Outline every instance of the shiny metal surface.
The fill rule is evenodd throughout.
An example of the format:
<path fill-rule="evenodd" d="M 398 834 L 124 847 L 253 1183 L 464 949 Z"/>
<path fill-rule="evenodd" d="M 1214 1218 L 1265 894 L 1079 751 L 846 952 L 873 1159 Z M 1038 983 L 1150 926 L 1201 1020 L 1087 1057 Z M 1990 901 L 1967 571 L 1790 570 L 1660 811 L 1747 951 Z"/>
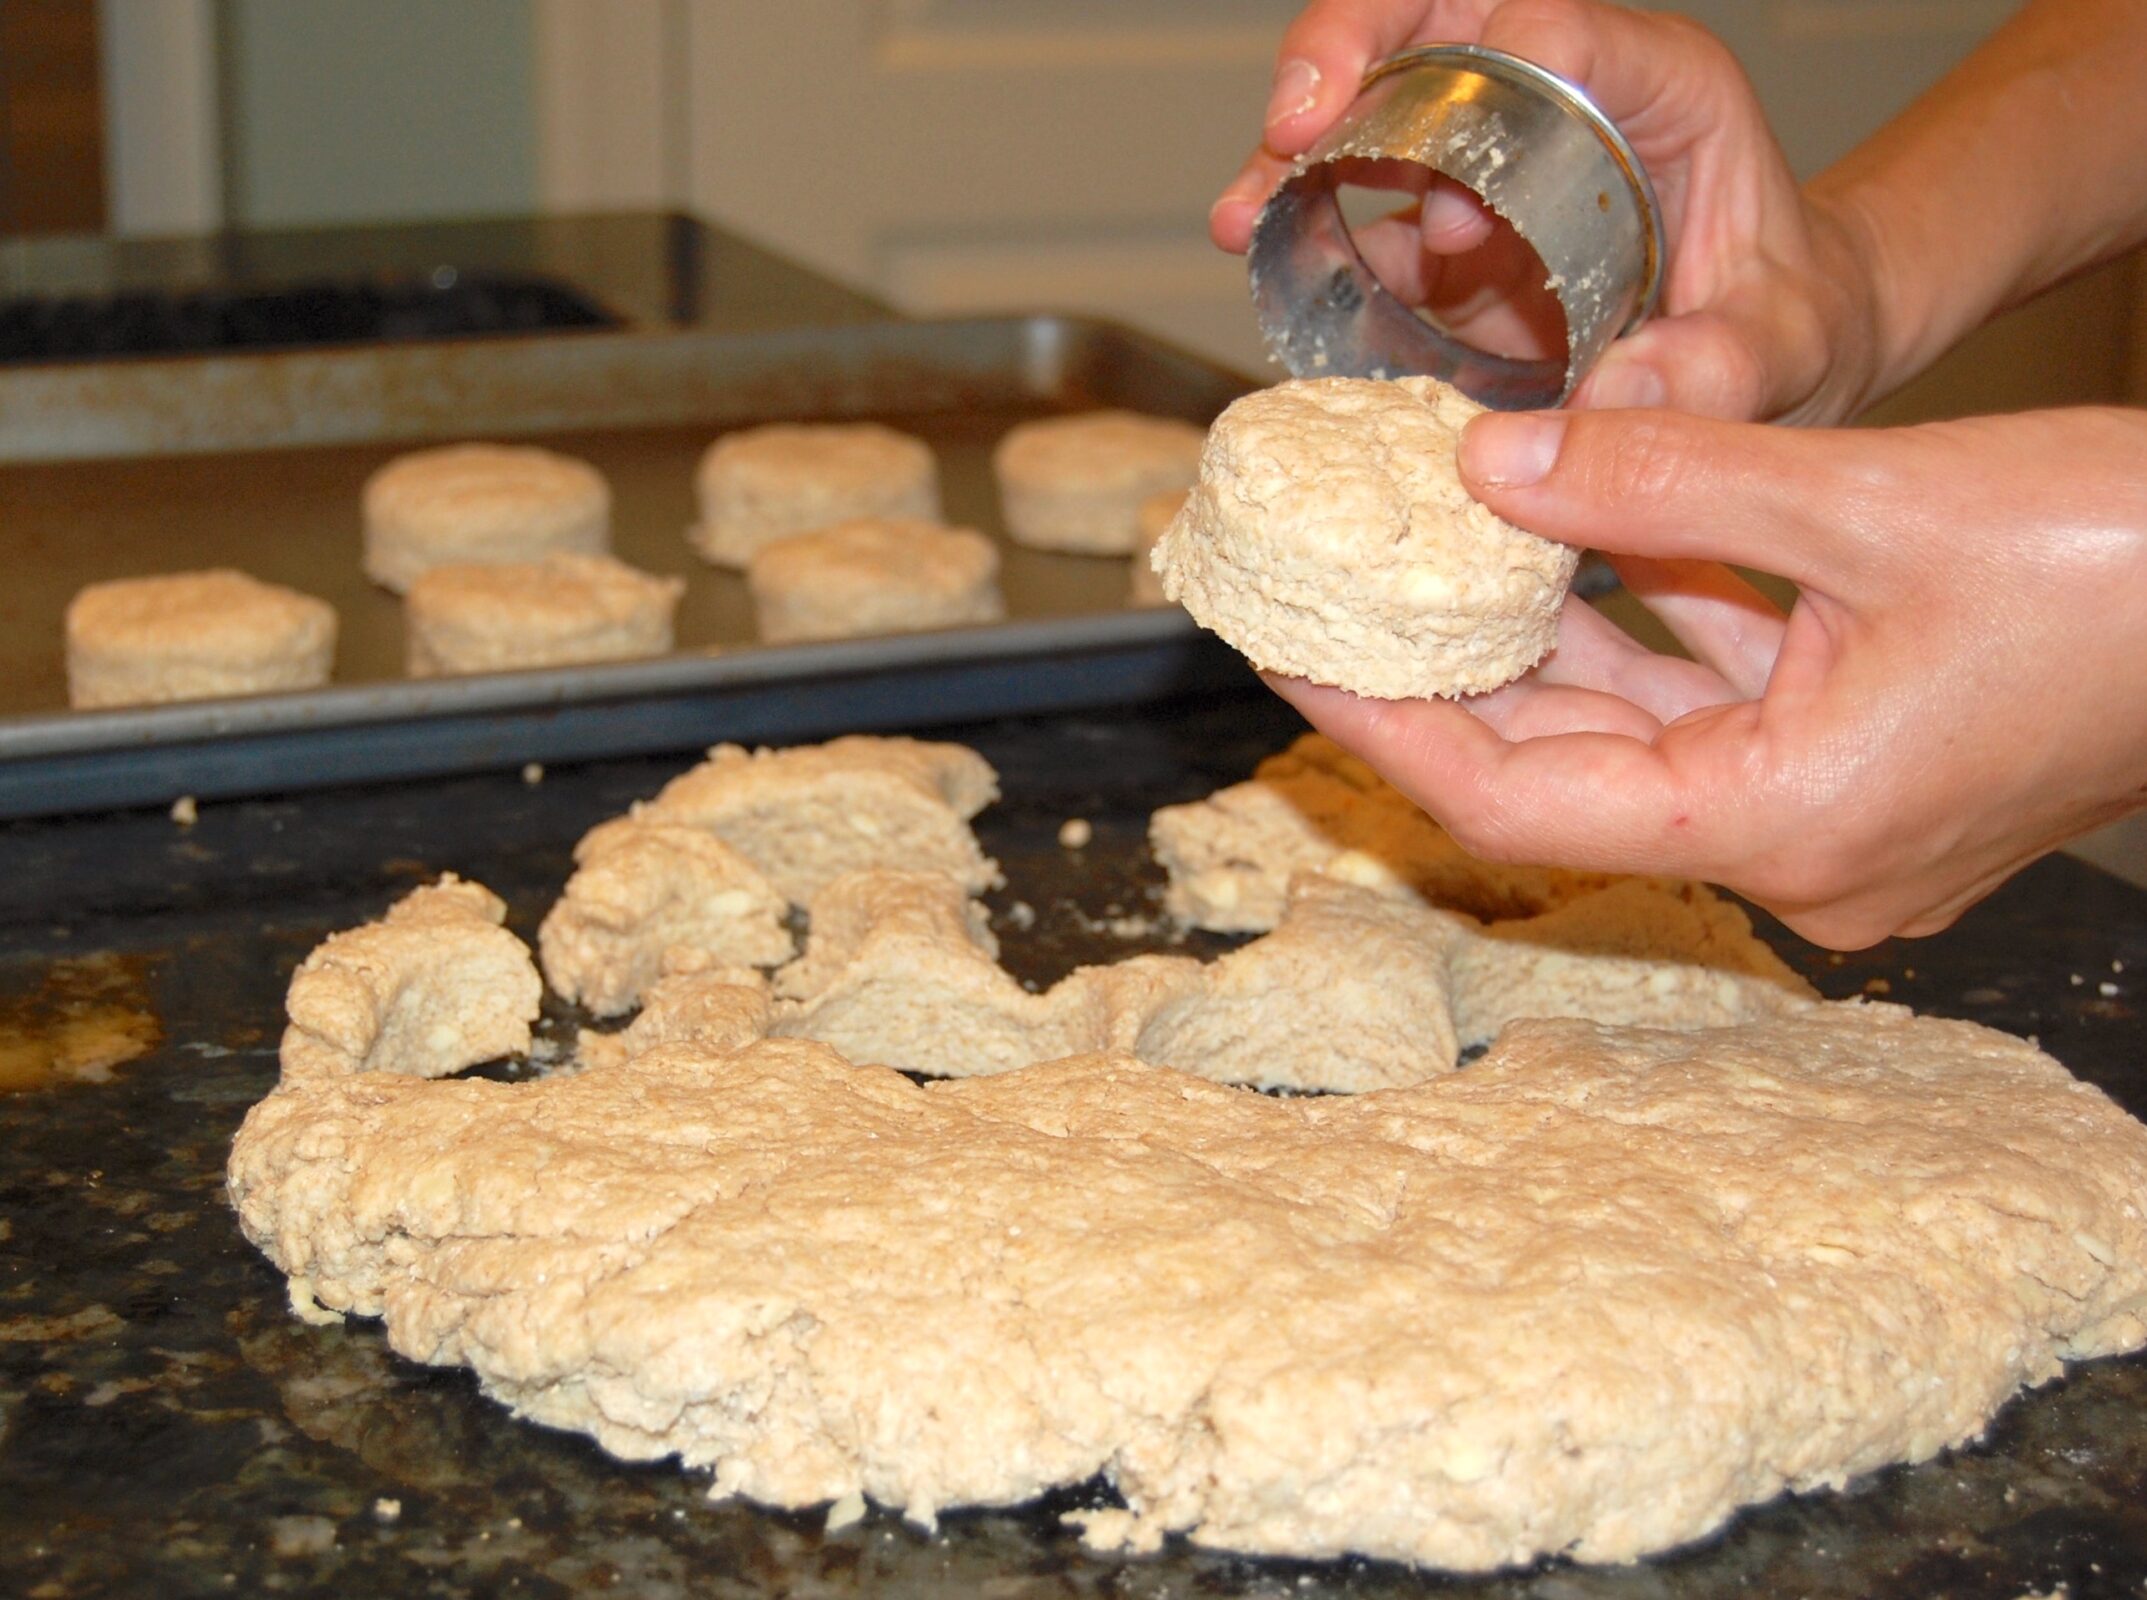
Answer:
<path fill-rule="evenodd" d="M 1659 289 L 1664 249 L 1659 209 L 1647 176 L 1621 134 L 1577 87 L 1521 58 L 1475 46 L 1427 46 L 1392 57 L 1369 72 L 1358 100 L 1269 201 L 1257 223 L 1248 258 L 1254 303 L 1271 350 L 1297 376 L 1392 376 L 1423 372 L 1448 379 L 1487 405 L 1509 410 L 1555 404 L 1571 391 L 1613 339 L 1651 314 Z M 1337 194 L 1353 162 L 1397 159 L 1427 168 L 1470 187 L 1538 253 L 1566 321 L 1566 359 L 1516 360 L 1479 349 L 1429 323 L 1379 282 L 1351 239 Z"/>

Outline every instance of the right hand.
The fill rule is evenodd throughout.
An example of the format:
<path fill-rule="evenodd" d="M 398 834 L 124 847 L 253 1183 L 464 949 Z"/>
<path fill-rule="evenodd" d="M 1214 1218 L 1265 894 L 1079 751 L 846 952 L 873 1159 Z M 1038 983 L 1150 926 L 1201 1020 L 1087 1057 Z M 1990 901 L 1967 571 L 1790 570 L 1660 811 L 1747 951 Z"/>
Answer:
<path fill-rule="evenodd" d="M 1506 518 L 1566 543 L 1622 553 L 1642 595 L 1694 657 L 1655 655 L 1570 598 L 1555 652 L 1538 668 L 1501 690 L 1457 702 L 1380 702 L 1293 680 L 1275 685 L 1312 721 L 1442 822 L 1465 848 L 1488 859 L 1708 879 L 1745 894 L 1811 940 L 1845 949 L 1942 928 L 2030 859 L 2147 803 L 2147 677 L 2138 668 L 2147 628 L 2147 412 L 2111 408 L 1975 418 L 1908 429 L 1798 430 L 1718 422 L 1666 411 L 1484 413 L 1467 425 L 1459 461 L 1469 491 Z M 1773 570 L 1797 582 L 1798 598 L 1785 616 L 1718 561 Z"/>
<path fill-rule="evenodd" d="M 1598 0 L 1313 0 L 1284 35 L 1262 144 L 1211 211 L 1211 232 L 1219 246 L 1243 252 L 1260 208 L 1293 164 L 1342 115 L 1368 66 L 1409 45 L 1437 42 L 1479 43 L 1531 60 L 1583 87 L 1624 133 L 1647 169 L 1662 207 L 1669 249 L 1658 316 L 1613 347 L 1572 399 L 1577 408 L 1666 407 L 1735 420 L 1838 421 L 1861 409 L 1875 381 L 1876 314 L 1866 232 L 1852 206 L 1799 188 L 1744 73 L 1724 45 L 1697 25 L 1679 17 L 1631 12 Z M 1494 234 L 1493 221 L 1468 191 L 1441 181 L 1408 214 L 1412 261 L 1402 259 L 1392 227 L 1368 251 L 1383 281 L 1419 304 L 1468 303 L 1488 270 L 1472 258 Z"/>

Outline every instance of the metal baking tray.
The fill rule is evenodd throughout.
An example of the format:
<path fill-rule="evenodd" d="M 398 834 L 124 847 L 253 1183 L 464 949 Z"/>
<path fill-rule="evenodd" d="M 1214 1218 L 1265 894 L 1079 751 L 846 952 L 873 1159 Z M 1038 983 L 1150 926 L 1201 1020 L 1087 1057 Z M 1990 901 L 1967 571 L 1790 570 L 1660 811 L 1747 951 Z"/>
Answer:
<path fill-rule="evenodd" d="M 1243 679 L 1244 666 L 1173 609 L 1127 607 L 1128 562 L 1004 548 L 1008 623 L 787 648 L 756 647 L 743 580 L 700 562 L 685 546 L 697 456 L 721 430 L 772 420 L 872 418 L 920 435 L 939 455 L 949 518 L 1003 537 L 989 452 L 1009 426 L 1050 413 L 1113 405 L 1205 423 L 1251 381 L 1118 325 L 1057 315 L 932 322 L 892 322 L 761 334 L 637 333 L 22 369 L 0 374 L 0 542 L 14 580 L 0 595 L 0 817 L 108 808 L 692 747 L 721 739 L 772 739 L 1135 701 Z M 591 460 L 614 487 L 614 548 L 634 565 L 687 577 L 676 654 L 660 660 L 419 681 L 402 678 L 401 604 L 360 572 L 359 486 L 374 467 L 411 446 L 463 437 L 528 439 Z M 227 564 L 331 600 L 343 620 L 335 684 L 322 690 L 103 712 L 65 711 L 61 618 L 71 594 L 96 579 Z"/>

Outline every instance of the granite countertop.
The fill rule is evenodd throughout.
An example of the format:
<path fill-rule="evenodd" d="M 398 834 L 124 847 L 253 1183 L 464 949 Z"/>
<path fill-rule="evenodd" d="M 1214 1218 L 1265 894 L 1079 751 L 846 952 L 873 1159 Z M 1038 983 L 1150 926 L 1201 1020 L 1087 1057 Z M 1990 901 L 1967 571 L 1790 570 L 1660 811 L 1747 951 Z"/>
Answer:
<path fill-rule="evenodd" d="M 1174 1543 L 1156 1557 L 1095 1556 L 1057 1523 L 1061 1510 L 1108 1500 L 1096 1484 L 1014 1512 L 953 1514 L 930 1536 L 881 1511 L 834 1535 L 816 1518 L 706 1503 L 701 1476 L 609 1459 L 587 1440 L 516 1422 L 459 1370 L 428 1370 L 391 1354 L 374 1323 L 315 1328 L 290 1315 L 279 1274 L 241 1237 L 223 1192 L 223 1163 L 237 1122 L 274 1081 L 283 987 L 308 948 L 445 868 L 493 885 L 526 938 L 568 874 L 573 840 L 686 764 L 685 755 L 600 763 L 525 782 L 514 772 L 206 806 L 192 827 L 149 812 L 0 825 L 0 1078 L 17 1092 L 0 1097 L 0 1543 L 9 1552 L 0 1589 L 38 1599 L 219 1593 L 452 1595 L 981 1593 L 995 1596 L 1394 1595 L 1453 1589 L 1517 1600 L 1653 1600 L 1749 1593 L 1820 1598 L 2136 1594 L 2147 1575 L 2147 1358 L 2098 1362 L 2006 1408 L 1983 1443 L 1828 1494 L 1784 1498 L 1750 1511 L 1702 1546 L 1629 1568 L 1543 1567 L 1465 1584 L 1376 1563 L 1254 1561 Z M 1109 715 L 1016 719 L 951 730 L 998 766 L 1007 798 L 978 824 L 1011 881 L 991 902 L 1009 963 L 1038 983 L 1153 942 L 1112 930 L 1112 918 L 1153 911 L 1158 874 L 1144 847 L 1147 811 L 1238 778 L 1296 728 L 1281 704 L 1251 690 Z M 2138 1112 L 2147 1108 L 2136 991 L 2147 970 L 2147 895 L 2074 862 L 2052 857 L 1941 938 L 1838 959 L 1783 941 L 1828 995 L 1872 992 L 2030 1035 Z M 1056 843 L 1060 821 L 1088 817 L 1096 838 L 1077 858 Z M 575 1020 L 555 1010 L 543 1031 L 562 1040 Z"/>

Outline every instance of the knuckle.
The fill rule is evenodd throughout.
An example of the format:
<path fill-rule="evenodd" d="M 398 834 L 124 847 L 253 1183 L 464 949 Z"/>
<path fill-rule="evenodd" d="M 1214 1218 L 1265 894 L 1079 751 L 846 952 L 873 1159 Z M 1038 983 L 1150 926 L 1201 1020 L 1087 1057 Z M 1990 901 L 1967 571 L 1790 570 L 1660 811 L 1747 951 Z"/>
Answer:
<path fill-rule="evenodd" d="M 1511 861 L 1510 845 L 1498 823 L 1498 810 L 1494 807 L 1454 805 L 1443 808 L 1438 820 L 1455 843 L 1470 855 L 1484 861 L 1499 864 Z"/>
<path fill-rule="evenodd" d="M 1623 506 L 1649 506 L 1671 498 L 1686 471 L 1685 452 L 1675 431 L 1650 417 L 1588 418 L 1596 435 L 1595 448 L 1586 453 L 1588 488 L 1598 497 Z"/>
<path fill-rule="evenodd" d="M 1725 337 L 1718 344 L 1712 366 L 1714 393 L 1710 397 L 1712 414 L 1731 420 L 1755 420 L 1767 410 L 1769 379 L 1767 366 L 1749 337 L 1740 333 Z"/>

